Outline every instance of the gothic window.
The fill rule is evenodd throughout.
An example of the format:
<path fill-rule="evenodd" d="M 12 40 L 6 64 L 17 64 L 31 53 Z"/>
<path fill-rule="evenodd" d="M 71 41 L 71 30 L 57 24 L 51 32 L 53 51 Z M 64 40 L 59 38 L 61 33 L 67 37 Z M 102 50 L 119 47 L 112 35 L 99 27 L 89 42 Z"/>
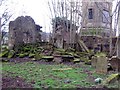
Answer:
<path fill-rule="evenodd" d="M 104 23 L 108 23 L 110 20 L 109 12 L 107 10 L 103 10 L 102 16 L 102 20 Z"/>
<path fill-rule="evenodd" d="M 91 8 L 89 9 L 88 10 L 88 17 L 89 19 L 93 19 L 93 9 Z"/>

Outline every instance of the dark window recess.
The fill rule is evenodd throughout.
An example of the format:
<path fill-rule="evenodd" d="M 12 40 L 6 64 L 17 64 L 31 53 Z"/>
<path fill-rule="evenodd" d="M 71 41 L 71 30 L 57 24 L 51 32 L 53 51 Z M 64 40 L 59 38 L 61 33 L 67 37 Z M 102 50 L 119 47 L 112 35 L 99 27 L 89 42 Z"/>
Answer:
<path fill-rule="evenodd" d="M 17 33 L 15 31 L 14 34 L 15 38 L 17 35 Z"/>
<path fill-rule="evenodd" d="M 89 19 L 93 19 L 93 9 L 88 9 L 88 17 Z"/>

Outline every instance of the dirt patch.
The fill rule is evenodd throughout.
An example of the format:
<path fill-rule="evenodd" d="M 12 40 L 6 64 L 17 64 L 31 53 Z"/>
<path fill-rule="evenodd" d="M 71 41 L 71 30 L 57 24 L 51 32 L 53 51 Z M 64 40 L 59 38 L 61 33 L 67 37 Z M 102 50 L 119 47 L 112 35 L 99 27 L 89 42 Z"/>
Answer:
<path fill-rule="evenodd" d="M 53 61 L 47 61 L 43 59 L 41 60 L 32 61 L 40 64 L 50 65 L 54 65 L 57 64 Z"/>
<path fill-rule="evenodd" d="M 25 58 L 12 58 L 8 61 L 12 62 L 17 63 L 27 62 L 31 61 L 31 59 L 27 57 Z"/>
<path fill-rule="evenodd" d="M 33 86 L 32 85 L 25 82 L 25 80 L 19 77 L 15 77 L 15 78 L 4 76 L 2 79 L 2 88 L 33 88 Z"/>
<path fill-rule="evenodd" d="M 16 63 L 32 62 L 35 62 L 40 64 L 53 65 L 59 64 L 62 63 L 66 65 L 74 65 L 74 63 L 72 62 L 62 62 L 58 63 L 54 61 L 48 61 L 43 59 L 39 60 L 33 60 L 30 58 L 26 57 L 24 58 L 12 58 L 8 61 Z"/>

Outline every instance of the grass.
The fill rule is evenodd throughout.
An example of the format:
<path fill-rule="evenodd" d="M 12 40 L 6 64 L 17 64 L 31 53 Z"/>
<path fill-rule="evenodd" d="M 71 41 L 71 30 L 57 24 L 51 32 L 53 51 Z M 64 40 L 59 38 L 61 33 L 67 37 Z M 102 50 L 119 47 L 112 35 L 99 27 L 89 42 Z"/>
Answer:
<path fill-rule="evenodd" d="M 29 83 L 34 82 L 34 84 L 31 84 L 36 88 L 48 87 L 59 88 L 66 88 L 83 87 L 90 87 L 96 84 L 93 82 L 91 82 L 87 79 L 89 75 L 90 74 L 84 71 L 87 70 L 93 72 L 92 75 L 93 76 L 96 78 L 98 77 L 105 78 L 105 75 L 102 75 L 94 73 L 94 68 L 90 67 L 92 66 L 86 65 L 82 68 L 77 68 L 79 67 L 74 68 L 73 67 L 61 64 L 57 65 L 49 65 L 39 64 L 35 62 L 18 63 L 17 64 L 13 63 L 6 62 L 2 64 L 2 71 L 3 75 L 7 76 L 14 77 L 18 76 L 23 78 Z M 59 69 L 61 68 L 71 68 L 73 69 L 67 70 L 59 71 L 55 71 L 52 69 Z"/>

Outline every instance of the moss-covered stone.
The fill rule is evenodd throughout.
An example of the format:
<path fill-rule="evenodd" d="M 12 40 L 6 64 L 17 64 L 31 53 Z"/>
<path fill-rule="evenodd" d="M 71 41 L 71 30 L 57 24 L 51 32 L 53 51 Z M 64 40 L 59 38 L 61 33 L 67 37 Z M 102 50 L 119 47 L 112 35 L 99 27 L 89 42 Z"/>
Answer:
<path fill-rule="evenodd" d="M 70 62 L 74 60 L 74 56 L 68 55 L 62 55 L 62 62 Z"/>
<path fill-rule="evenodd" d="M 12 58 L 14 56 L 15 52 L 14 50 L 10 50 L 8 54 L 8 58 Z"/>
<path fill-rule="evenodd" d="M 2 62 L 9 62 L 10 60 L 6 58 L 2 58 L 2 60 L 1 58 Z"/>
<path fill-rule="evenodd" d="M 36 54 L 30 53 L 29 54 L 29 58 L 33 58 L 35 55 Z"/>
<path fill-rule="evenodd" d="M 61 53 L 64 53 L 66 51 L 63 49 L 55 49 L 55 51 L 57 51 Z"/>
<path fill-rule="evenodd" d="M 91 60 L 87 60 L 86 59 L 85 64 L 90 65 L 91 65 Z"/>
<path fill-rule="evenodd" d="M 18 54 L 19 56 L 18 57 L 22 58 L 27 56 L 29 54 L 27 53 L 22 53 Z"/>
<path fill-rule="evenodd" d="M 99 52 L 95 54 L 96 57 L 105 56 L 106 56 L 106 54 L 101 52 Z"/>
<path fill-rule="evenodd" d="M 69 48 L 64 51 L 68 52 L 75 52 L 75 49 L 71 48 Z"/>
<path fill-rule="evenodd" d="M 86 57 L 80 57 L 80 61 L 83 62 L 89 61 L 88 60 L 88 58 Z"/>
<path fill-rule="evenodd" d="M 92 67 L 96 67 L 97 61 L 97 57 L 95 56 L 91 58 L 93 59 L 91 61 Z"/>
<path fill-rule="evenodd" d="M 80 62 L 80 58 L 76 58 L 72 61 L 75 63 L 76 63 Z"/>
<path fill-rule="evenodd" d="M 116 74 L 112 74 L 107 78 L 103 81 L 103 85 L 111 83 L 113 83 L 118 79 L 120 79 L 120 74 L 118 73 Z"/>
<path fill-rule="evenodd" d="M 42 59 L 43 55 L 38 53 L 36 53 L 34 57 L 37 61 L 38 60 Z"/>
<path fill-rule="evenodd" d="M 53 61 L 54 57 L 52 56 L 44 56 L 41 58 L 47 61 Z"/>
<path fill-rule="evenodd" d="M 8 50 L 4 50 L 6 51 L 2 51 L 0 54 L 0 57 L 7 57 L 9 52 Z"/>
<path fill-rule="evenodd" d="M 97 59 L 96 68 L 96 72 L 99 73 L 107 73 L 108 61 L 107 57 L 105 56 L 98 56 Z"/>

